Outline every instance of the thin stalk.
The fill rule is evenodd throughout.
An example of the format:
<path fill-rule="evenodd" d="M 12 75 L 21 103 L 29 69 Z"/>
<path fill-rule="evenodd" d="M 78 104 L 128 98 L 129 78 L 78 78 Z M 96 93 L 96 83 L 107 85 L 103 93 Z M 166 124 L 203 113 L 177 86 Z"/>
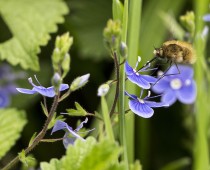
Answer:
<path fill-rule="evenodd" d="M 119 121 L 120 139 L 120 144 L 121 144 L 123 148 L 123 152 L 122 159 L 124 161 L 125 165 L 125 169 L 128 170 L 129 168 L 127 152 L 127 148 L 126 133 L 125 115 L 125 93 L 124 95 L 125 89 L 125 67 L 123 64 L 120 68 L 119 85 L 119 100 L 118 105 L 119 117 Z M 124 3 L 123 19 L 122 28 L 122 41 L 126 43 L 127 37 L 127 32 L 128 14 L 128 0 L 125 0 Z M 119 58 L 120 63 L 124 60 L 123 58 Z"/>
<path fill-rule="evenodd" d="M 141 17 L 142 0 L 131 0 L 129 4 L 129 16 L 128 35 L 128 59 L 129 64 L 134 65 L 137 59 L 139 47 L 140 47 L 139 42 L 140 38 L 139 37 L 140 33 Z M 134 155 L 135 155 L 134 151 L 135 141 L 134 143 L 135 135 L 135 115 L 132 113 L 131 113 L 126 116 L 126 123 L 127 127 L 126 131 L 127 135 L 128 157 L 129 164 L 134 162 Z M 135 94 L 139 93 L 139 91 L 136 85 L 132 84 L 129 82 L 127 82 L 126 85 L 126 90 L 131 93 Z"/>
<path fill-rule="evenodd" d="M 112 129 L 111 121 L 109 113 L 107 104 L 106 100 L 104 96 L 102 96 L 101 99 L 101 103 L 103 116 L 105 125 L 106 132 L 109 139 L 114 142 L 115 141 L 114 136 Z"/>
<path fill-rule="evenodd" d="M 25 149 L 25 154 L 27 155 L 31 150 L 35 148 L 43 138 L 45 135 L 47 131 L 48 126 L 53 117 L 55 112 L 58 105 L 59 97 L 59 95 L 56 95 L 54 98 L 54 100 L 51 108 L 50 111 L 48 118 L 47 118 L 43 128 L 39 134 L 37 135 L 32 144 Z M 2 170 L 8 170 L 14 166 L 19 160 L 19 156 L 16 156 L 12 161 L 5 166 Z"/>
<path fill-rule="evenodd" d="M 116 78 L 117 79 L 116 84 L 116 88 L 114 100 L 110 113 L 110 118 L 112 116 L 115 110 L 119 94 L 119 64 L 116 52 L 112 52 L 114 53 L 112 54 L 114 59 L 115 68 Z"/>

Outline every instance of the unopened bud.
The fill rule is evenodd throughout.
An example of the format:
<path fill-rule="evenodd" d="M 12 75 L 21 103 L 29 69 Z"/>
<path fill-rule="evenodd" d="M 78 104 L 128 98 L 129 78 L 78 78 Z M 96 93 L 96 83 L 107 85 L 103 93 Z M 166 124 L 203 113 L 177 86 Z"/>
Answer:
<path fill-rule="evenodd" d="M 61 76 L 57 73 L 55 73 L 52 79 L 52 85 L 53 85 L 55 89 L 55 90 L 56 95 L 59 91 L 60 85 L 62 82 L 62 80 Z"/>
<path fill-rule="evenodd" d="M 100 96 L 105 96 L 108 92 L 110 88 L 111 87 L 107 84 L 103 84 L 99 86 L 97 95 Z"/>
<path fill-rule="evenodd" d="M 194 12 L 190 11 L 189 10 L 186 14 L 181 16 L 180 19 L 181 23 L 189 33 L 193 36 L 195 31 L 195 17 Z"/>
<path fill-rule="evenodd" d="M 73 91 L 74 91 L 84 86 L 88 81 L 90 74 L 87 74 L 76 78 L 72 83 L 70 87 L 70 90 Z"/>
<path fill-rule="evenodd" d="M 64 78 L 66 76 L 70 69 L 70 55 L 67 53 L 64 58 L 61 65 L 63 71 L 62 78 Z"/>
<path fill-rule="evenodd" d="M 127 58 L 127 53 L 128 49 L 127 51 L 127 45 L 123 42 L 120 43 L 120 47 L 119 51 L 122 57 Z"/>

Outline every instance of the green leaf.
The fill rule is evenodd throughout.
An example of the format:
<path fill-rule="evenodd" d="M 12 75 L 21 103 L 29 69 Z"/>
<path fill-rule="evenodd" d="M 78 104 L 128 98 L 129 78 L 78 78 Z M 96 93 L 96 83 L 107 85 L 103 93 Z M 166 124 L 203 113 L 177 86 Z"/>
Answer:
<path fill-rule="evenodd" d="M 139 161 L 138 160 L 133 163 L 135 164 L 130 165 L 130 170 L 142 170 L 142 167 Z"/>
<path fill-rule="evenodd" d="M 68 8 L 62 0 L 17 0 L 19 1 L 13 0 L 0 0 L 0 13 L 4 21 L 7 25 L 13 37 L 4 42 L 0 44 L 0 60 L 7 60 L 10 64 L 15 65 L 20 64 L 22 68 L 26 69 L 39 70 L 39 66 L 37 54 L 40 52 L 40 46 L 46 45 L 50 37 L 49 33 L 56 32 L 57 28 L 56 24 L 61 23 L 65 20 L 62 16 L 68 12 Z"/>
<path fill-rule="evenodd" d="M 109 140 L 104 140 L 98 143 L 97 144 L 95 139 L 91 137 L 90 137 L 84 142 L 78 139 L 75 143 L 75 145 L 70 145 L 68 148 L 66 157 L 62 159 L 63 164 L 63 168 L 67 170 L 85 170 L 89 169 L 94 170 L 104 170 L 111 166 L 111 165 L 117 161 L 119 155 L 121 150 L 117 144 L 112 142 Z"/>
<path fill-rule="evenodd" d="M 80 56 L 88 58 L 97 59 L 95 60 L 103 59 L 107 56 L 108 52 L 104 46 L 103 38 L 102 33 L 108 19 L 111 18 L 111 1 L 101 0 L 90 0 L 92 1 L 84 0 L 71 0 L 71 10 L 74 11 L 74 15 L 71 15 L 68 19 L 67 17 L 66 27 L 70 29 L 73 36 L 74 36 L 74 40 L 75 44 L 79 47 Z"/>
<path fill-rule="evenodd" d="M 31 146 L 32 145 L 37 134 L 37 132 L 35 132 L 32 136 L 29 142 L 29 145 L 27 146 Z"/>
<path fill-rule="evenodd" d="M 60 161 L 56 159 L 52 159 L 50 162 L 50 163 L 45 162 L 41 162 L 41 169 L 44 170 L 60 170 L 61 168 L 61 166 Z"/>
<path fill-rule="evenodd" d="M 17 109 L 0 109 L 0 148 L 0 158 L 4 156 L 9 149 L 14 145 L 16 140 L 20 137 L 20 134 L 23 128 L 26 123 L 26 117 L 25 112 L 16 110 Z"/>
<path fill-rule="evenodd" d="M 46 162 L 41 163 L 41 169 L 44 170 L 57 170 L 61 169 L 70 170 L 125 170 L 122 168 L 124 164 L 118 164 L 118 157 L 120 153 L 121 149 L 117 144 L 108 140 L 107 139 L 100 142 L 96 142 L 96 141 L 93 137 L 89 137 L 85 142 L 77 139 L 74 145 L 69 145 L 66 155 L 60 161 L 58 160 L 53 159 L 48 163 L 44 163 Z"/>
<path fill-rule="evenodd" d="M 85 109 L 83 109 L 81 105 L 77 102 L 75 102 L 75 105 L 76 109 L 67 109 L 68 115 L 71 116 L 84 116 L 88 115 L 88 114 Z"/>
<path fill-rule="evenodd" d="M 48 117 L 48 113 L 47 109 L 41 101 L 41 105 L 43 112 L 46 116 L 47 117 Z"/>

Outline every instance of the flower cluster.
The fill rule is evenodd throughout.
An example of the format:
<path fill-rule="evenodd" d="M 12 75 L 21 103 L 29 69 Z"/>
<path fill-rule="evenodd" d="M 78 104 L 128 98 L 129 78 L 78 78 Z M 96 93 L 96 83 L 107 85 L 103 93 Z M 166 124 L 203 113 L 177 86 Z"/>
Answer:
<path fill-rule="evenodd" d="M 193 79 L 193 70 L 190 66 L 182 65 L 178 65 L 179 73 L 176 66 L 174 64 L 162 77 L 156 78 L 149 75 L 145 75 L 139 74 L 146 71 L 155 70 L 153 69 L 149 69 L 150 65 L 148 64 L 144 66 L 144 67 L 137 71 L 136 69 L 138 65 L 139 61 L 138 61 L 135 68 L 132 68 L 126 61 L 125 66 L 125 72 L 129 80 L 133 83 L 137 85 L 142 88 L 141 94 L 139 98 L 135 95 L 124 92 L 129 98 L 129 106 L 130 110 L 139 116 L 146 118 L 150 118 L 154 114 L 154 110 L 151 108 L 162 107 L 166 107 L 172 105 L 177 99 L 181 102 L 185 104 L 191 104 L 195 101 L 196 97 L 196 85 Z M 150 101 L 148 100 L 155 97 L 150 97 L 150 90 L 146 97 L 142 98 L 143 89 L 151 89 L 161 97 L 161 102 Z"/>

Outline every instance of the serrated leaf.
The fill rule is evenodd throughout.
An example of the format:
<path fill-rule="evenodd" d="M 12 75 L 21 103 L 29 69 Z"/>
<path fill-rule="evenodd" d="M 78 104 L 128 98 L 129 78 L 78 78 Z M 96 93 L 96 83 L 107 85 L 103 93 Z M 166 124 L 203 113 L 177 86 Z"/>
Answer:
<path fill-rule="evenodd" d="M 23 128 L 27 121 L 26 122 L 26 117 L 25 112 L 16 110 L 17 109 L 0 109 L 0 148 L 0 158 L 4 156 L 9 149 L 14 145 L 16 140 L 20 137 L 20 134 Z"/>
<path fill-rule="evenodd" d="M 57 28 L 56 24 L 61 23 L 65 20 L 61 17 L 68 12 L 68 8 L 62 0 L 17 0 L 0 0 L 0 12 L 4 21 L 7 25 L 13 37 L 4 42 L 0 44 L 0 60 L 7 60 L 10 64 L 15 65 L 20 64 L 22 68 L 26 69 L 39 70 L 39 66 L 37 54 L 40 52 L 40 45 L 46 45 L 50 37 L 49 33 L 56 32 Z"/>
<path fill-rule="evenodd" d="M 61 169 L 61 165 L 59 160 L 57 159 L 53 159 L 49 162 L 51 163 L 43 162 L 41 162 L 41 166 L 40 164 L 42 170 L 60 170 Z"/>
<path fill-rule="evenodd" d="M 107 56 L 108 52 L 106 48 L 104 46 L 103 37 L 102 33 L 108 19 L 111 18 L 111 11 L 112 1 L 100 0 L 93 0 L 89 1 L 85 0 L 71 0 L 70 4 L 71 6 L 71 10 L 75 12 L 74 15 L 70 15 L 70 16 L 71 17 L 67 18 L 66 27 L 70 29 L 72 34 L 73 34 L 75 42 L 79 47 L 79 51 L 81 54 L 80 56 L 88 58 L 97 59 L 95 60 L 103 59 Z"/>
<path fill-rule="evenodd" d="M 69 146 L 67 152 L 67 156 L 62 159 L 63 167 L 64 169 L 69 170 L 85 170 L 89 169 L 94 170 L 105 170 L 110 167 L 110 166 L 116 162 L 121 150 L 119 146 L 109 140 L 104 140 L 98 143 L 97 143 L 95 139 L 91 137 L 90 137 L 84 142 L 80 140 L 77 140 L 73 146 Z"/>
<path fill-rule="evenodd" d="M 83 110 L 83 107 L 77 102 L 75 102 L 75 105 L 76 109 L 67 109 L 68 114 L 67 112 L 67 114 L 70 116 L 84 116 L 88 115 L 88 114 L 84 108 Z"/>

